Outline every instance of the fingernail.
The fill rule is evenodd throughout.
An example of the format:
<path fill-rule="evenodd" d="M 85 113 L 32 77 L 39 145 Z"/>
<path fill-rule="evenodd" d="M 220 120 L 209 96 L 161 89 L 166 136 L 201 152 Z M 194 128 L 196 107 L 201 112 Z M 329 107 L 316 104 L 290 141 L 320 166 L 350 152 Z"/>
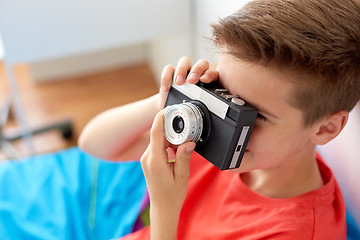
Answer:
<path fill-rule="evenodd" d="M 205 81 L 209 79 L 209 75 L 207 74 L 205 74 L 201 76 L 200 79 L 201 81 Z"/>
<path fill-rule="evenodd" d="M 175 81 L 177 84 L 181 84 L 184 83 L 185 79 L 184 78 L 180 73 L 179 76 L 178 74 L 175 80 Z"/>
<path fill-rule="evenodd" d="M 194 151 L 195 145 L 196 144 L 192 144 L 192 145 L 186 147 L 186 150 L 185 148 L 186 153 L 192 153 Z"/>
<path fill-rule="evenodd" d="M 188 78 L 188 80 L 193 81 L 194 81 L 194 82 L 198 80 L 198 74 L 194 73 L 190 74 L 190 76 Z"/>

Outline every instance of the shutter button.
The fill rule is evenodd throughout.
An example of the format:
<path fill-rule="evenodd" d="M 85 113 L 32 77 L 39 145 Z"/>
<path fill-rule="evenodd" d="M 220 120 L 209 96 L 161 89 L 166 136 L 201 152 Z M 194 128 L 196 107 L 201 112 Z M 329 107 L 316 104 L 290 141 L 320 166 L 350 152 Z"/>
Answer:
<path fill-rule="evenodd" d="M 231 102 L 232 102 L 237 105 L 244 106 L 245 105 L 245 101 L 241 99 L 236 97 L 237 98 L 232 98 Z"/>

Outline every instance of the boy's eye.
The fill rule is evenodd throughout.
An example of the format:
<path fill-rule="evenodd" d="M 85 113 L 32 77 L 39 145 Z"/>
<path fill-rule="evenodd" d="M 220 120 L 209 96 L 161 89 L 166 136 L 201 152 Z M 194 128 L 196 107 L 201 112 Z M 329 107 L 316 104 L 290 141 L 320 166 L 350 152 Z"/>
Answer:
<path fill-rule="evenodd" d="M 257 116 L 258 119 L 263 120 L 265 121 L 266 119 L 262 114 L 258 113 Z"/>

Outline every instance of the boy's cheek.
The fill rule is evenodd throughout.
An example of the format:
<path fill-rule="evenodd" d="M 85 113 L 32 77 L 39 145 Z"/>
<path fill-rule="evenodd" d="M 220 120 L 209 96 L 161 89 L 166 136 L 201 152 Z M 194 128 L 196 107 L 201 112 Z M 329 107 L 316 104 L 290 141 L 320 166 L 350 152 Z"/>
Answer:
<path fill-rule="evenodd" d="M 272 151 L 276 151 L 277 147 L 276 145 L 281 141 L 281 136 L 276 135 L 275 131 L 270 131 L 270 129 L 257 127 L 254 127 L 246 149 L 250 152 L 255 155 L 263 153 L 271 153 Z"/>
<path fill-rule="evenodd" d="M 266 141 L 268 133 L 267 129 L 260 126 L 256 124 L 253 129 L 247 146 L 247 149 L 251 150 L 253 148 L 257 145 L 261 143 L 258 142 L 261 142 Z"/>

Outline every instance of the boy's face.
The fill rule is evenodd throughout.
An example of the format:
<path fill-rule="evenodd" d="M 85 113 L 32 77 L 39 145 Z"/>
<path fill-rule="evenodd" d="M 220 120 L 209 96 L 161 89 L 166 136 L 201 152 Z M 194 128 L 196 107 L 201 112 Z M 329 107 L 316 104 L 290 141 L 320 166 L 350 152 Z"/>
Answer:
<path fill-rule="evenodd" d="M 313 156 L 314 146 L 310 140 L 310 138 L 314 131 L 312 127 L 304 127 L 302 118 L 303 114 L 300 110 L 293 107 L 289 104 L 289 99 L 292 98 L 292 88 L 296 87 L 294 84 L 287 80 L 285 75 L 277 71 L 258 65 L 240 60 L 230 56 L 222 54 L 217 69 L 219 73 L 219 80 L 224 87 L 230 90 L 231 94 L 237 95 L 248 103 L 254 106 L 264 118 L 258 117 L 241 164 L 239 168 L 231 171 L 240 172 L 245 172 L 257 169 L 278 169 L 287 166 L 296 160 L 301 161 L 309 157 Z"/>

